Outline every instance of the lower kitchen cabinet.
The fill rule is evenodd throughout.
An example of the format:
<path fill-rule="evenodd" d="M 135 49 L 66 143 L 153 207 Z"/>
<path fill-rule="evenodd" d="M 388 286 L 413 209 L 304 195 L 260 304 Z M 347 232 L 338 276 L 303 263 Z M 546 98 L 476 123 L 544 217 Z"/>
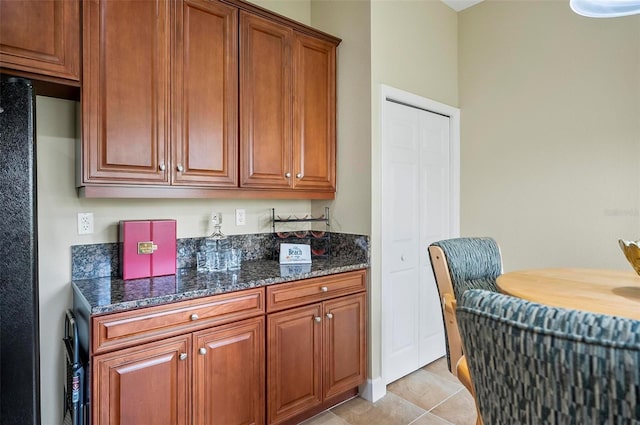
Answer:
<path fill-rule="evenodd" d="M 93 425 L 146 424 L 166 424 L 185 425 L 189 424 L 190 404 L 190 378 L 191 368 L 189 360 L 189 354 L 191 350 L 191 337 L 187 335 L 142 345 L 94 357 L 93 395 L 95 400 L 93 408 Z"/>
<path fill-rule="evenodd" d="M 93 420 L 94 425 L 149 424 L 180 425 L 184 424 L 229 425 L 264 425 L 264 317 L 261 316 L 188 334 L 96 356 L 94 362 L 93 393 L 95 402 Z"/>
<path fill-rule="evenodd" d="M 264 403 L 265 370 L 264 363 L 264 316 L 234 324 L 194 333 L 194 353 L 193 372 L 193 424 L 220 425 L 242 424 L 247 425 L 263 425 L 265 408 Z"/>
<path fill-rule="evenodd" d="M 267 347 L 268 419 L 270 424 L 291 423 L 331 406 L 333 399 L 354 389 L 366 379 L 366 336 L 365 293 L 345 296 L 323 302 L 270 314 L 267 319 Z"/>

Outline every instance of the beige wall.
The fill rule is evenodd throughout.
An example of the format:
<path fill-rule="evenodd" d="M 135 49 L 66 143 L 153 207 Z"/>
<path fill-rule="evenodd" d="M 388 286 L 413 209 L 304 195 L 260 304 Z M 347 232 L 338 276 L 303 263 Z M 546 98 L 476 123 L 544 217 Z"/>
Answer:
<path fill-rule="evenodd" d="M 310 0 L 251 0 L 251 2 L 259 6 L 307 25 L 311 25 L 311 5 Z"/>
<path fill-rule="evenodd" d="M 373 0 L 371 4 L 371 125 L 372 130 L 371 153 L 372 180 L 371 195 L 371 225 L 370 314 L 370 379 L 379 380 L 381 373 L 382 332 L 381 321 L 381 197 L 380 116 L 379 84 L 384 84 L 452 106 L 458 107 L 457 13 L 439 1 L 427 0 Z"/>
<path fill-rule="evenodd" d="M 488 0 L 459 14 L 460 106 L 462 110 L 461 148 L 461 230 L 463 235 L 492 235 L 501 244 L 505 270 L 558 266 L 630 269 L 617 246 L 617 238 L 635 239 L 639 237 L 640 149 L 640 16 L 611 19 L 591 19 L 576 15 L 568 8 L 568 1 L 526 1 L 510 2 Z"/>
<path fill-rule="evenodd" d="M 312 23 L 314 27 L 343 39 L 337 50 L 337 191 L 335 200 L 331 202 L 312 201 L 313 214 L 321 214 L 325 205 L 331 206 L 331 229 L 340 232 L 363 234 L 370 235 L 370 197 L 371 179 L 370 156 L 371 134 L 370 69 L 371 65 L 370 50 L 370 7 L 368 1 L 312 0 L 311 5 Z"/>

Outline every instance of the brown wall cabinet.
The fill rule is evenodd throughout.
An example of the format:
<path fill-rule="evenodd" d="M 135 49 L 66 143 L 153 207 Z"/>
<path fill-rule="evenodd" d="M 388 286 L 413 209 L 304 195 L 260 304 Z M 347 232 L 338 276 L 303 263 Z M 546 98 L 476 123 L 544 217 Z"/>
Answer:
<path fill-rule="evenodd" d="M 240 95 L 241 186 L 252 188 L 314 190 L 335 192 L 335 64 L 336 44 L 302 34 L 282 24 L 241 11 L 240 18 Z"/>
<path fill-rule="evenodd" d="M 48 79 L 66 84 L 77 85 L 80 79 L 80 2 L 76 0 L 0 0 L 0 16 L 2 20 L 0 27 L 0 68 L 29 77 Z"/>
<path fill-rule="evenodd" d="M 275 286 L 267 288 L 267 298 L 268 308 L 275 309 L 302 303 L 313 298 L 327 299 L 324 301 L 267 314 L 267 412 L 269 424 L 294 423 L 330 407 L 345 398 L 357 394 L 357 387 L 366 380 L 366 299 L 364 291 L 349 296 L 343 294 L 365 290 L 365 271 L 359 271 L 330 277 Z"/>
<path fill-rule="evenodd" d="M 86 0 L 83 12 L 83 136 L 79 186 L 81 195 L 91 197 L 153 197 L 334 198 L 335 192 L 335 53 L 339 40 L 329 36 L 315 37 L 312 30 L 244 2 L 232 1 L 183 0 L 127 1 Z"/>
<path fill-rule="evenodd" d="M 79 184 L 104 183 L 111 184 L 192 185 L 221 187 L 237 185 L 237 132 L 235 128 L 237 93 L 236 51 L 237 47 L 237 9 L 222 3 L 199 0 L 169 1 L 124 1 L 88 0 L 84 8 L 84 50 L 82 99 L 83 119 L 82 180 Z"/>
<path fill-rule="evenodd" d="M 174 304 L 97 317 L 93 321 L 93 353 L 92 365 L 92 416 L 94 425 L 138 424 L 145 423 L 174 425 L 203 424 L 219 425 L 264 424 L 265 412 L 265 368 L 264 363 L 265 329 L 263 289 L 256 289 Z"/>

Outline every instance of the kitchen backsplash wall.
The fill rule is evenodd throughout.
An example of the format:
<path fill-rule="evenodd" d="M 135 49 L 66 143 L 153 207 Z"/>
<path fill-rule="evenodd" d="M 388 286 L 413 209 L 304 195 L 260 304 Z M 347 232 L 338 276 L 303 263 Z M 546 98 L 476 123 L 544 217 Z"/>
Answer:
<path fill-rule="evenodd" d="M 71 246 L 72 270 L 72 280 L 89 279 L 103 277 L 118 277 L 120 272 L 119 243 L 104 243 L 100 244 L 79 245 Z M 272 233 L 259 233 L 261 234 L 229 235 L 228 239 L 233 247 L 242 249 L 243 261 L 272 259 L 277 245 L 281 241 Z M 369 236 L 352 234 L 330 232 L 330 257 L 352 257 L 368 263 L 369 255 Z M 177 269 L 196 268 L 195 255 L 205 238 L 181 238 L 177 240 Z"/>

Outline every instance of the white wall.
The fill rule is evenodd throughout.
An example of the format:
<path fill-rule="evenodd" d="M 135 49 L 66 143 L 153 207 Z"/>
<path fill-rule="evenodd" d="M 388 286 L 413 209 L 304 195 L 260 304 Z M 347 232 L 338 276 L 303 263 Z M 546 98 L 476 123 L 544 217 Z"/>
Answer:
<path fill-rule="evenodd" d="M 640 238 L 640 16 L 610 19 L 595 19 L 578 16 L 569 9 L 568 1 L 524 1 L 510 2 L 489 0 L 460 13 L 459 29 L 460 104 L 462 110 L 461 149 L 462 235 L 493 235 L 501 245 L 506 270 L 541 267 L 581 267 L 630 269 L 617 245 L 617 238 L 634 239 Z"/>

